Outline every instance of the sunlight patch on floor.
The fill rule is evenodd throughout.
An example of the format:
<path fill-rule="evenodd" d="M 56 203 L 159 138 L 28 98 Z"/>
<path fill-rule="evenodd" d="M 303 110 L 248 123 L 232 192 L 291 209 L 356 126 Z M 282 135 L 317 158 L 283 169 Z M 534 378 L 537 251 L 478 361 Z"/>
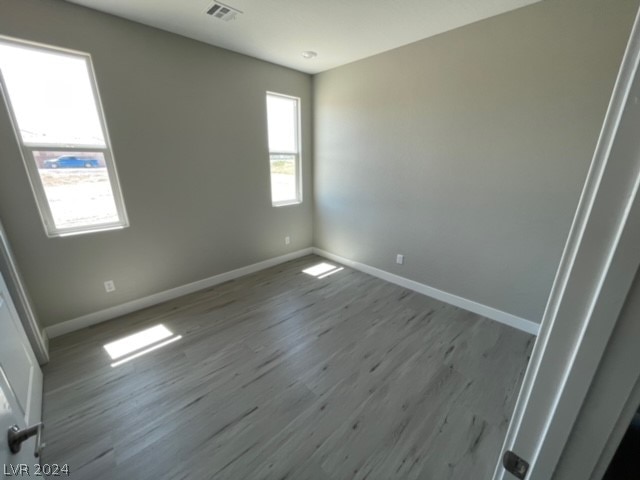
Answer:
<path fill-rule="evenodd" d="M 344 267 L 338 267 L 334 265 L 325 262 L 321 262 L 311 267 L 304 269 L 303 273 L 313 276 L 319 279 L 327 277 L 344 269 Z"/>
<path fill-rule="evenodd" d="M 183 338 L 181 335 L 175 335 L 167 328 L 161 324 L 157 325 L 104 345 L 104 348 L 112 360 L 118 360 L 110 365 L 113 367 L 120 365 Z"/>

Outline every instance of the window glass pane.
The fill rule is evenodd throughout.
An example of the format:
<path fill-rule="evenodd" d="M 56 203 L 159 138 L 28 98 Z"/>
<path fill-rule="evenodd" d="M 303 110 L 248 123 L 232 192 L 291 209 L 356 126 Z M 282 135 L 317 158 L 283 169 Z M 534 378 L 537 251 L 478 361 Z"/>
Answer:
<path fill-rule="evenodd" d="M 295 99 L 272 95 L 267 95 L 268 130 L 269 144 L 269 151 L 274 152 L 298 153 L 297 130 L 298 117 L 297 108 L 297 100 Z"/>
<path fill-rule="evenodd" d="M 119 218 L 114 199 L 104 154 L 95 152 L 34 151 L 33 154 L 44 189 L 56 228 L 65 229 L 119 222 Z"/>
<path fill-rule="evenodd" d="M 296 155 L 275 155 L 270 155 L 271 171 L 271 180 L 272 202 L 277 203 L 292 201 L 298 200 L 296 180 L 296 166 L 297 162 Z"/>
<path fill-rule="evenodd" d="M 94 98 L 86 58 L 79 56 L 75 56 L 0 42 L 0 66 L 18 125 L 18 129 L 23 141 L 28 144 L 41 144 L 106 146 Z"/>

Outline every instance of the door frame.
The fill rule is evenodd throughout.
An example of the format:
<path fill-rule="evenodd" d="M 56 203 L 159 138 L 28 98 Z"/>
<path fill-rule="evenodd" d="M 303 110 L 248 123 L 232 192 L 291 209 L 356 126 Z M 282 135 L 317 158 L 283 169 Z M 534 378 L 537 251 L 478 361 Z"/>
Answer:
<path fill-rule="evenodd" d="M 599 458 L 593 460 L 595 464 L 591 475 L 590 480 L 598 480 L 602 478 L 606 472 L 634 416 L 638 410 L 640 403 L 640 376 L 637 376 L 636 381 L 626 400 L 621 408 L 616 409 L 618 420 L 614 423 L 610 425 L 611 430 L 609 435 L 601 440 L 601 453 Z"/>
<path fill-rule="evenodd" d="M 640 125 L 640 77 L 637 72 L 640 61 L 640 17 L 637 13 L 588 174 L 542 320 L 540 332 L 533 351 L 494 474 L 493 480 L 505 480 L 515 478 L 502 467 L 502 455 L 509 449 L 529 463 L 527 480 L 547 480 L 552 478 L 598 368 L 601 362 L 640 263 L 640 196 L 637 191 L 640 183 L 640 135 L 632 127 Z M 611 392 L 612 395 L 629 395 L 622 392 Z M 596 470 L 596 457 L 590 475 Z M 607 447 L 603 444 L 600 456 Z M 609 443 L 616 442 L 612 436 Z"/>
<path fill-rule="evenodd" d="M 48 338 L 45 331 L 40 327 L 29 296 L 23 284 L 22 279 L 15 261 L 4 229 L 0 220 L 0 270 L 4 277 L 20 320 L 39 364 L 44 365 L 49 361 Z"/>
<path fill-rule="evenodd" d="M 608 344 L 607 348 L 579 415 L 573 430 L 554 474 L 554 478 L 561 479 L 581 478 L 587 480 L 598 480 L 603 477 L 640 403 L 640 351 L 637 347 L 637 340 L 640 336 L 640 270 L 639 270 L 624 305 L 623 310 Z"/>

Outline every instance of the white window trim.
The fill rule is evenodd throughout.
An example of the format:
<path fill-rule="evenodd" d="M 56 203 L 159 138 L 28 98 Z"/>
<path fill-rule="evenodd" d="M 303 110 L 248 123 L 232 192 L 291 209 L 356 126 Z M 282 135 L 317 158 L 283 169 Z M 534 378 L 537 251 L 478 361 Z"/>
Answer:
<path fill-rule="evenodd" d="M 0 88 L 22 157 L 23 163 L 27 172 L 27 176 L 36 200 L 36 204 L 47 236 L 51 238 L 98 232 L 125 228 L 129 226 L 129 222 L 121 189 L 105 116 L 104 115 L 91 55 L 87 53 L 0 35 L 0 42 L 19 45 L 24 48 L 32 48 L 39 51 L 50 51 L 60 54 L 84 58 L 96 108 L 105 143 L 104 147 L 70 144 L 45 144 L 24 142 L 20 133 L 17 120 L 1 70 L 0 71 Z M 60 228 L 56 226 L 36 164 L 34 160 L 33 151 L 72 152 L 98 152 L 103 154 L 110 182 L 113 198 L 120 221 L 94 225 L 66 228 Z"/>
<path fill-rule="evenodd" d="M 301 204 L 303 201 L 302 178 L 302 170 L 301 161 L 302 153 L 301 130 L 301 101 L 300 97 L 293 96 L 270 91 L 266 91 L 265 102 L 267 110 L 267 144 L 269 159 L 269 171 L 270 189 L 274 188 L 271 179 L 271 155 L 291 155 L 295 156 L 296 179 L 295 178 L 296 194 L 296 199 L 276 202 L 272 202 L 272 207 L 281 207 Z M 287 99 L 295 100 L 297 105 L 296 132 L 296 137 L 297 151 L 271 151 L 268 144 L 268 96 L 280 97 Z M 273 199 L 273 193 L 271 190 L 271 195 Z"/>

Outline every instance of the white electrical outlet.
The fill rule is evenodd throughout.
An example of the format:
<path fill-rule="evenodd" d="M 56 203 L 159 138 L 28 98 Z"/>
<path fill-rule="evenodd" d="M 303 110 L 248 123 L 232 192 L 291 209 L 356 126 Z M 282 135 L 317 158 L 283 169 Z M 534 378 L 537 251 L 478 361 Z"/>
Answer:
<path fill-rule="evenodd" d="M 291 242 L 291 237 L 289 236 L 285 236 L 285 245 L 289 245 Z"/>
<path fill-rule="evenodd" d="M 404 255 L 402 254 L 397 254 L 396 259 L 396 263 L 399 264 L 404 264 Z"/>
<path fill-rule="evenodd" d="M 109 293 L 115 291 L 115 285 L 113 280 L 109 280 L 104 282 L 104 286 L 107 293 Z"/>

